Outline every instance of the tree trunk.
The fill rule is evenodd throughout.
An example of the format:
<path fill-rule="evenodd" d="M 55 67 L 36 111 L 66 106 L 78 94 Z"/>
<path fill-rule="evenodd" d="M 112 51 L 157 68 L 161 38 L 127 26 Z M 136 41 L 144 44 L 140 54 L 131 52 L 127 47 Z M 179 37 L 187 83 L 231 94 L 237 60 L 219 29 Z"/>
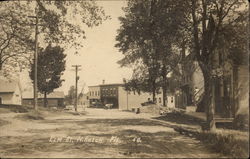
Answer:
<path fill-rule="evenodd" d="M 163 106 L 166 106 L 166 91 L 167 87 L 166 89 L 167 85 L 166 71 L 166 67 L 167 66 L 163 65 L 162 73 L 163 81 L 162 89 L 163 95 Z"/>
<path fill-rule="evenodd" d="M 198 103 L 197 107 L 196 112 L 206 112 L 207 123 L 206 124 L 204 128 L 203 126 L 203 130 L 214 131 L 216 127 L 215 124 L 214 118 L 215 110 L 215 88 L 214 81 L 215 81 L 214 77 L 212 77 L 209 71 L 210 69 L 205 67 L 207 66 L 203 63 L 199 63 L 203 74 L 204 80 L 204 94 L 202 99 L 200 103 Z"/>
<path fill-rule="evenodd" d="M 156 97 L 155 99 L 156 93 L 156 85 L 155 80 L 153 80 L 152 85 L 152 99 L 153 97 L 152 101 L 155 102 L 155 101 Z"/>
<path fill-rule="evenodd" d="M 205 112 L 206 108 L 206 106 L 208 106 L 211 102 L 212 93 L 211 90 L 211 83 L 210 74 L 206 67 L 202 65 L 204 65 L 205 64 L 200 64 L 200 68 L 201 68 L 204 79 L 204 94 L 202 98 L 198 104 L 197 103 L 197 107 L 196 112 Z"/>
<path fill-rule="evenodd" d="M 44 107 L 47 107 L 47 94 L 48 93 L 44 92 Z"/>

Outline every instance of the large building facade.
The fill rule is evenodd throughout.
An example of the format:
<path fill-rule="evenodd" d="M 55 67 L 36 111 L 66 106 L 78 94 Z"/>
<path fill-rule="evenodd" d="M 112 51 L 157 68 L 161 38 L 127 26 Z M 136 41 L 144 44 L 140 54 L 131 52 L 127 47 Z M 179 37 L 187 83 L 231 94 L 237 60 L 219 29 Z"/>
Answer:
<path fill-rule="evenodd" d="M 89 105 L 92 106 L 96 105 L 96 103 L 100 103 L 101 101 L 101 97 L 100 86 L 98 85 L 94 86 L 90 86 L 88 87 L 89 89 L 88 95 Z"/>
<path fill-rule="evenodd" d="M 121 87 L 124 85 L 120 84 L 102 84 L 101 86 L 100 84 L 101 100 L 101 101 L 104 105 L 109 104 L 113 104 L 113 108 L 119 108 L 119 95 L 122 95 L 120 94 L 119 93 L 119 87 Z"/>
<path fill-rule="evenodd" d="M 119 109 L 122 110 L 131 110 L 135 108 L 139 108 L 143 106 L 141 104 L 148 101 L 152 101 L 152 94 L 144 92 L 142 92 L 139 94 L 136 92 L 130 91 L 130 92 L 125 90 L 124 87 L 119 87 L 118 90 L 119 95 L 118 98 Z M 163 104 L 163 96 L 161 92 L 158 93 L 160 94 L 156 94 L 155 99 L 157 105 L 162 106 Z M 169 95 L 168 98 L 170 98 L 170 100 L 167 100 L 167 106 L 170 107 L 174 107 L 174 99 L 173 95 L 172 98 L 173 100 L 171 102 L 171 98 Z"/>
<path fill-rule="evenodd" d="M 213 94 L 215 102 L 215 114 L 221 117 L 230 118 L 234 118 L 237 114 L 248 113 L 249 111 L 249 67 L 247 62 L 243 62 L 237 63 L 233 61 L 228 57 L 227 52 L 221 52 L 217 50 L 212 58 L 212 63 L 213 69 L 218 71 L 220 73 L 217 73 L 212 84 L 214 88 L 214 94 Z M 196 106 L 202 98 L 204 93 L 204 79 L 203 74 L 199 65 L 190 54 L 186 56 L 184 54 L 183 57 L 182 62 L 179 67 L 182 77 L 177 88 L 176 99 L 176 107 L 183 108 L 185 109 L 188 106 L 192 105 Z"/>
<path fill-rule="evenodd" d="M 152 101 L 152 94 L 148 93 L 142 92 L 139 94 L 136 92 L 132 92 L 126 91 L 123 84 L 117 83 L 119 84 L 103 84 L 96 86 L 90 86 L 89 89 L 89 97 L 90 103 L 94 104 L 99 101 L 102 105 L 110 104 L 114 105 L 111 107 L 115 109 L 126 110 L 131 110 L 135 108 L 141 107 L 141 104 L 148 101 Z M 175 107 L 175 99 L 174 95 L 169 94 L 166 101 L 167 107 Z M 163 104 L 163 97 L 161 89 L 156 96 L 156 104 L 162 106 Z"/>

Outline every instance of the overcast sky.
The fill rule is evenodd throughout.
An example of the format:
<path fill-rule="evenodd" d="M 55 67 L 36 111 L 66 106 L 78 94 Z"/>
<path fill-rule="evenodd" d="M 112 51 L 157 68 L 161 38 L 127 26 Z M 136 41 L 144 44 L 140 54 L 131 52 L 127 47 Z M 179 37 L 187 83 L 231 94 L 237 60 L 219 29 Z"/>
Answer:
<path fill-rule="evenodd" d="M 85 93 L 87 90 L 87 86 L 101 84 L 103 79 L 107 83 L 121 83 L 123 78 L 129 78 L 131 75 L 131 69 L 125 68 L 121 68 L 116 62 L 123 57 L 122 53 L 117 50 L 114 46 L 116 42 L 115 39 L 117 33 L 117 29 L 120 27 L 120 23 L 118 19 L 119 16 L 123 16 L 124 14 L 121 8 L 126 5 L 126 1 L 97 1 L 98 4 L 104 7 L 106 14 L 111 16 L 111 20 L 104 21 L 104 23 L 97 27 L 85 29 L 86 39 L 82 41 L 84 46 L 80 51 L 79 49 L 80 54 L 75 56 L 74 51 L 70 50 L 66 50 L 67 57 L 66 60 L 66 70 L 62 77 L 65 81 L 60 89 L 56 89 L 64 91 L 67 95 L 68 90 L 71 85 L 75 85 L 75 73 L 74 69 L 71 65 L 81 65 L 81 71 L 78 72 L 80 77 L 79 82 L 79 91 L 81 91 L 83 85 L 86 84 L 85 89 Z M 25 83 L 28 84 L 27 80 Z"/>

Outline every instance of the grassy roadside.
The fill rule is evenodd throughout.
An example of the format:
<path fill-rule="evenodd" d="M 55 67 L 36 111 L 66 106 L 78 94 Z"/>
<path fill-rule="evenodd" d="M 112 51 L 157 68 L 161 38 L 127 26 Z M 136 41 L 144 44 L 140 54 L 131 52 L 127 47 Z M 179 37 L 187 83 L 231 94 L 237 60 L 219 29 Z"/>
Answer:
<path fill-rule="evenodd" d="M 79 112 L 65 111 L 62 109 L 53 109 L 50 107 L 38 107 L 38 110 L 34 110 L 32 106 L 11 105 L 10 105 L 0 105 L 0 113 L 11 113 L 13 112 L 18 114 L 14 117 L 17 119 L 22 120 L 43 120 L 48 117 L 50 116 L 63 115 L 81 115 L 85 115 L 88 113 L 84 112 Z M 6 123 L 3 121 L 0 123 L 3 125 Z"/>
<path fill-rule="evenodd" d="M 218 132 L 213 133 L 209 132 L 201 132 L 196 134 L 195 137 L 203 142 L 208 144 L 211 148 L 217 152 L 222 153 L 222 154 L 231 156 L 234 158 L 248 158 L 249 156 L 249 146 L 248 148 L 249 142 L 248 144 L 249 140 L 247 139 L 241 139 L 236 136 L 238 135 L 233 133 L 233 132 L 228 134 L 223 132 L 218 133 Z"/>
<path fill-rule="evenodd" d="M 0 109 L 1 107 L 2 111 L 6 111 L 7 113 L 7 111 L 11 112 L 20 113 L 26 113 L 33 108 L 30 107 L 17 105 L 2 105 L 4 104 L 0 105 Z"/>
<path fill-rule="evenodd" d="M 215 131 L 217 132 L 211 132 L 192 129 L 185 128 L 180 126 L 180 127 L 174 129 L 177 131 L 181 134 L 186 135 L 192 137 L 194 137 L 207 145 L 213 150 L 216 152 L 229 156 L 233 158 L 248 158 L 249 156 L 249 133 L 245 131 L 234 130 L 226 129 L 222 129 L 220 128 Z M 203 124 L 205 122 L 203 121 L 198 119 L 181 113 L 168 113 L 166 116 L 162 116 L 157 118 L 158 120 L 162 120 L 176 123 L 177 125 L 180 124 L 185 124 L 187 127 L 193 125 L 199 126 Z"/>
<path fill-rule="evenodd" d="M 44 118 L 45 118 L 43 113 L 42 113 L 38 111 L 32 110 L 26 113 L 15 116 L 15 118 L 22 120 L 44 120 Z"/>

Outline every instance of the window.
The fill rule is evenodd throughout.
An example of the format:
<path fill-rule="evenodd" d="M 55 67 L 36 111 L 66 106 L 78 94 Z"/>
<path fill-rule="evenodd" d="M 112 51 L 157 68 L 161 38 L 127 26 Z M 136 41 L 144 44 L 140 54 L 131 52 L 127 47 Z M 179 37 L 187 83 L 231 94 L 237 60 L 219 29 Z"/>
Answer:
<path fill-rule="evenodd" d="M 173 97 L 171 97 L 171 103 L 173 103 Z"/>
<path fill-rule="evenodd" d="M 159 103 L 161 103 L 161 97 L 159 97 Z"/>

